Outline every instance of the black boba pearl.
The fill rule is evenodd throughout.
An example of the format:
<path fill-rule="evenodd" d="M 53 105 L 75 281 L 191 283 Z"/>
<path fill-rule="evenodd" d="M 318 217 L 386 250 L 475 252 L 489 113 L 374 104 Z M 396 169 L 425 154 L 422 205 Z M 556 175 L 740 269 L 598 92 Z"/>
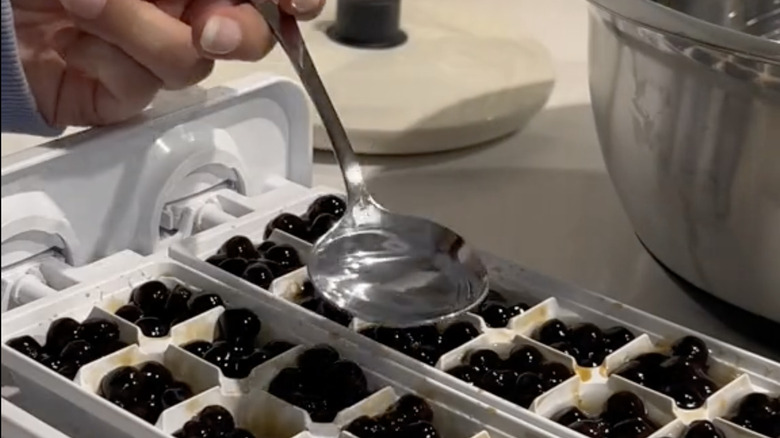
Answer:
<path fill-rule="evenodd" d="M 725 438 L 724 434 L 719 430 L 715 426 L 712 422 L 704 420 L 699 420 L 691 423 L 685 433 L 684 438 Z"/>
<path fill-rule="evenodd" d="M 127 347 L 129 344 L 125 342 L 117 340 L 118 341 L 112 341 L 102 346 L 102 347 L 98 353 L 102 356 L 108 355 Z"/>
<path fill-rule="evenodd" d="M 38 360 L 44 353 L 43 347 L 33 338 L 30 336 L 26 335 L 21 337 L 13 338 L 6 343 L 9 347 L 34 360 Z"/>
<path fill-rule="evenodd" d="M 183 402 L 193 396 L 193 392 L 189 385 L 183 382 L 175 381 L 162 392 L 161 399 L 163 410 Z"/>
<path fill-rule="evenodd" d="M 183 349 L 201 358 L 205 357 L 206 352 L 214 346 L 210 342 L 201 340 L 197 340 L 186 344 L 182 346 Z"/>
<path fill-rule="evenodd" d="M 377 342 L 399 351 L 411 351 L 414 347 L 415 341 L 408 331 L 400 329 L 379 326 L 374 329 L 374 338 Z"/>
<path fill-rule="evenodd" d="M 433 425 L 428 422 L 423 421 L 419 421 L 408 425 L 404 427 L 400 433 L 402 434 L 401 436 L 408 438 L 439 438 L 440 435 Z"/>
<path fill-rule="evenodd" d="M 533 401 L 544 392 L 544 383 L 541 379 L 538 374 L 527 372 L 519 375 L 515 383 L 513 401 L 523 407 L 529 407 Z"/>
<path fill-rule="evenodd" d="M 339 393 L 336 391 L 344 391 L 337 397 L 345 401 L 343 406 L 347 406 L 353 404 L 363 398 L 368 393 L 368 386 L 366 377 L 362 370 L 356 363 L 345 360 L 340 360 L 329 366 L 325 375 L 325 381 L 333 393 Z"/>
<path fill-rule="evenodd" d="M 126 410 L 149 423 L 154 424 L 162 411 L 162 405 L 158 398 L 151 394 L 147 393 L 142 395 L 137 399 L 125 407 Z"/>
<path fill-rule="evenodd" d="M 633 333 L 626 328 L 621 326 L 615 326 L 603 331 L 605 347 L 610 354 L 632 341 L 635 337 Z"/>
<path fill-rule="evenodd" d="M 203 357 L 207 361 L 215 365 L 223 371 L 223 372 L 231 367 L 233 358 L 235 351 L 233 347 L 230 343 L 223 341 L 220 341 L 213 343 L 212 348 L 207 351 Z"/>
<path fill-rule="evenodd" d="M 149 361 L 137 366 L 139 378 L 144 389 L 149 392 L 161 392 L 160 390 L 169 386 L 174 380 L 170 371 L 161 363 L 153 361 Z"/>
<path fill-rule="evenodd" d="M 100 394 L 105 398 L 113 402 L 118 401 L 124 404 L 129 404 L 142 390 L 142 384 L 140 374 L 136 368 L 131 366 L 123 366 L 113 370 L 103 377 L 100 384 Z"/>
<path fill-rule="evenodd" d="M 430 366 L 435 366 L 441 356 L 437 348 L 433 346 L 422 345 L 412 351 L 410 355 L 417 360 L 426 364 Z"/>
<path fill-rule="evenodd" d="M 270 270 L 271 274 L 274 279 L 278 278 L 290 272 L 286 270 L 276 262 L 262 258 L 257 261 L 267 266 L 266 267 Z"/>
<path fill-rule="evenodd" d="M 442 334 L 441 350 L 444 352 L 450 351 L 474 339 L 479 336 L 479 331 L 472 323 L 466 322 L 458 322 L 447 327 Z"/>
<path fill-rule="evenodd" d="M 645 366 L 652 367 L 660 366 L 663 362 L 670 358 L 662 353 L 653 352 L 638 355 L 634 360 Z"/>
<path fill-rule="evenodd" d="M 532 346 L 526 346 L 518 346 L 513 349 L 506 362 L 506 365 L 519 373 L 528 372 L 537 372 L 539 371 L 544 360 L 544 358 L 538 349 Z"/>
<path fill-rule="evenodd" d="M 347 206 L 345 201 L 341 198 L 335 195 L 325 195 L 316 199 L 307 209 L 306 216 L 311 219 L 315 218 L 323 214 L 330 214 L 340 219 L 344 215 Z"/>
<path fill-rule="evenodd" d="M 632 360 L 622 365 L 616 369 L 615 374 L 641 385 L 648 386 L 651 379 L 649 378 L 648 367 L 636 360 Z"/>
<path fill-rule="evenodd" d="M 528 310 L 530 306 L 524 303 L 518 303 L 508 307 L 508 311 L 510 319 L 523 313 Z"/>
<path fill-rule="evenodd" d="M 264 239 L 266 239 L 270 236 L 274 229 L 281 231 L 298 238 L 305 240 L 308 238 L 308 228 L 306 222 L 296 215 L 288 213 L 282 213 L 270 222 L 267 226 L 264 233 Z"/>
<path fill-rule="evenodd" d="M 578 365 L 584 367 L 591 367 L 589 368 L 597 367 L 602 364 L 606 357 L 606 351 L 602 350 L 591 351 L 585 350 L 579 350 L 575 347 L 571 347 L 575 349 L 575 353 L 573 355 Z"/>
<path fill-rule="evenodd" d="M 281 266 L 283 272 L 290 272 L 303 266 L 303 265 L 296 250 L 291 245 L 281 244 L 275 246 L 267 251 L 264 255 L 264 258 L 276 263 Z"/>
<path fill-rule="evenodd" d="M 314 396 L 303 399 L 299 401 L 299 406 L 308 412 L 312 421 L 315 423 L 329 423 L 333 421 L 338 410 L 331 406 L 328 398 Z"/>
<path fill-rule="evenodd" d="M 71 318 L 59 318 L 52 322 L 47 331 L 45 346 L 45 350 L 49 353 L 55 355 L 59 355 L 64 347 L 70 342 L 77 339 L 77 334 L 79 331 L 80 323 Z"/>
<path fill-rule="evenodd" d="M 241 258 L 249 260 L 259 258 L 260 254 L 250 239 L 245 236 L 238 235 L 232 237 L 225 242 L 224 243 L 219 250 L 219 253 L 225 254 L 229 258 Z"/>
<path fill-rule="evenodd" d="M 702 394 L 689 382 L 685 382 L 683 383 L 673 384 L 662 387 L 660 391 L 674 399 L 677 406 L 682 409 L 696 409 L 700 407 L 704 404 L 706 397 Z"/>
<path fill-rule="evenodd" d="M 569 330 L 565 323 L 558 319 L 553 319 L 546 322 L 540 326 L 536 333 L 536 339 L 543 343 L 543 344 L 550 345 L 560 342 L 565 342 L 568 340 Z"/>
<path fill-rule="evenodd" d="M 80 367 L 90 362 L 96 358 L 97 352 L 92 344 L 84 340 L 74 340 L 67 344 L 63 349 L 61 355 L 61 359 L 65 362 L 73 363 Z"/>
<path fill-rule="evenodd" d="M 297 294 L 301 298 L 312 298 L 316 296 L 316 290 L 312 282 L 307 280 L 302 283 L 300 292 Z"/>
<path fill-rule="evenodd" d="M 228 341 L 232 343 L 251 344 L 260 333 L 262 325 L 260 320 L 256 314 L 250 310 L 245 308 L 237 308 L 233 309 L 226 309 L 220 316 L 217 321 L 215 339 Z"/>
<path fill-rule="evenodd" d="M 140 319 L 135 323 L 141 330 L 144 335 L 151 338 L 159 338 L 167 336 L 170 330 L 170 325 L 160 318 L 148 316 L 150 317 L 144 317 Z"/>
<path fill-rule="evenodd" d="M 512 317 L 508 308 L 501 304 L 493 303 L 484 307 L 480 314 L 483 318 L 488 326 L 492 328 L 502 328 L 506 326 L 511 318 Z"/>
<path fill-rule="evenodd" d="M 257 250 L 261 255 L 263 254 L 267 251 L 277 245 L 276 244 L 276 243 L 272 241 L 267 240 L 262 242 L 257 246 Z"/>
<path fill-rule="evenodd" d="M 571 328 L 569 332 L 568 342 L 577 349 L 582 352 L 597 352 L 604 349 L 604 335 L 600 328 L 591 323 L 581 323 Z"/>
<path fill-rule="evenodd" d="M 479 387 L 502 398 L 507 398 L 511 396 L 515 388 L 516 382 L 519 376 L 517 372 L 510 370 L 502 370 L 492 369 L 483 374 L 478 383 Z"/>
<path fill-rule="evenodd" d="M 467 383 L 473 384 L 477 383 L 483 374 L 479 368 L 468 365 L 461 365 L 456 367 L 449 370 L 447 373 Z"/>
<path fill-rule="evenodd" d="M 469 354 L 468 359 L 469 365 L 473 366 L 485 371 L 497 369 L 501 367 L 503 362 L 499 355 L 495 351 L 483 349 L 475 351 Z"/>
<path fill-rule="evenodd" d="M 406 331 L 415 344 L 419 344 L 425 346 L 437 346 L 440 341 L 440 335 L 435 325 L 424 325 L 422 326 L 406 329 Z"/>
<path fill-rule="evenodd" d="M 320 313 L 320 309 L 322 302 L 322 300 L 318 298 L 308 298 L 298 303 L 301 307 L 315 313 Z"/>
<path fill-rule="evenodd" d="M 64 377 L 70 380 L 73 380 L 80 369 L 80 365 L 70 362 L 62 362 L 57 372 Z"/>
<path fill-rule="evenodd" d="M 265 350 L 261 349 L 257 349 L 242 359 L 242 367 L 247 368 L 247 377 L 251 372 L 251 370 L 260 365 L 268 361 L 271 357 Z"/>
<path fill-rule="evenodd" d="M 545 391 L 552 388 L 567 380 L 574 375 L 574 372 L 567 366 L 561 363 L 554 362 L 543 363 L 540 368 L 539 375 L 543 382 Z"/>
<path fill-rule="evenodd" d="M 380 438 L 384 437 L 387 431 L 384 425 L 377 420 L 366 416 L 362 416 L 351 422 L 345 430 L 359 438 L 371 438 L 375 437 Z"/>
<path fill-rule="evenodd" d="M 223 306 L 224 302 L 219 295 L 212 293 L 206 293 L 193 297 L 190 302 L 189 307 L 191 316 L 195 316 L 204 313 L 213 308 Z"/>
<path fill-rule="evenodd" d="M 776 422 L 780 422 L 780 406 L 775 406 L 772 399 L 768 394 L 760 393 L 751 393 L 742 398 L 739 403 L 737 412 L 740 416 L 753 419 L 760 422 L 771 421 L 774 417 Z"/>
<path fill-rule="evenodd" d="M 289 401 L 293 395 L 301 393 L 304 389 L 306 378 L 301 370 L 296 368 L 285 368 L 276 375 L 269 384 L 268 392 L 273 395 L 285 400 Z"/>
<path fill-rule="evenodd" d="M 243 273 L 237 274 L 249 282 L 263 289 L 268 289 L 271 285 L 274 279 L 274 276 L 272 271 L 266 263 L 259 261 L 247 266 Z"/>
<path fill-rule="evenodd" d="M 391 408 L 394 412 L 405 415 L 416 420 L 429 422 L 433 421 L 433 411 L 428 403 L 420 397 L 408 394 L 401 397 Z"/>
<path fill-rule="evenodd" d="M 308 228 L 309 242 L 314 243 L 331 230 L 335 226 L 339 219 L 339 218 L 328 213 L 324 213 L 315 217 L 311 222 Z"/>
<path fill-rule="evenodd" d="M 280 355 L 294 348 L 295 346 L 294 344 L 284 341 L 272 341 L 262 347 L 262 350 L 267 354 L 269 359 Z"/>
<path fill-rule="evenodd" d="M 81 323 L 76 333 L 77 338 L 88 342 L 99 348 L 111 342 L 119 340 L 119 329 L 117 323 L 101 318 L 89 318 Z"/>
<path fill-rule="evenodd" d="M 223 254 L 214 254 L 206 259 L 206 262 L 214 266 L 220 267 L 218 266 L 229 257 Z"/>
<path fill-rule="evenodd" d="M 621 391 L 610 396 L 607 400 L 604 406 L 604 412 L 603 417 L 614 425 L 622 421 L 637 418 L 644 418 L 648 415 L 644 404 L 638 396 L 628 391 Z"/>
<path fill-rule="evenodd" d="M 706 374 L 701 371 L 696 364 L 689 362 L 684 357 L 674 356 L 661 363 L 659 370 L 659 375 L 663 376 L 664 380 L 669 383 L 675 383 L 688 382 L 696 379 L 702 377 L 706 378 Z"/>
<path fill-rule="evenodd" d="M 683 358 L 688 362 L 695 364 L 702 367 L 706 366 L 709 354 L 708 349 L 704 341 L 694 336 L 686 336 L 676 341 L 672 348 L 673 355 Z"/>
<path fill-rule="evenodd" d="M 311 348 L 301 353 L 297 360 L 298 367 L 305 373 L 316 373 L 319 371 L 323 371 L 328 367 L 332 365 L 340 359 L 339 353 L 333 348 L 327 345 L 320 345 Z"/>
<path fill-rule="evenodd" d="M 183 429 L 182 427 L 183 436 L 187 438 L 212 438 L 212 432 L 210 428 L 197 420 L 193 419 L 184 424 Z"/>
<path fill-rule="evenodd" d="M 143 316 L 143 314 L 140 308 L 133 304 L 126 304 L 119 308 L 115 313 L 115 315 L 129 322 L 134 323 Z"/>
<path fill-rule="evenodd" d="M 138 306 L 142 311 L 144 315 L 153 316 L 161 316 L 164 312 L 166 303 L 169 295 L 169 291 L 167 287 L 164 283 L 155 280 L 147 282 L 135 288 L 131 294 L 131 302 Z"/>
<path fill-rule="evenodd" d="M 649 421 L 643 418 L 633 418 L 624 420 L 613 425 L 610 429 L 609 434 L 610 438 L 646 438 L 653 434 L 656 430 L 655 426 L 649 423 Z"/>
<path fill-rule="evenodd" d="M 213 405 L 206 407 L 199 413 L 198 418 L 200 422 L 208 427 L 212 432 L 218 436 L 226 434 L 235 428 L 235 422 L 233 417 L 229 411 L 221 406 Z"/>
<path fill-rule="evenodd" d="M 576 359 L 582 354 L 577 349 L 567 342 L 557 342 L 549 345 L 550 347 L 570 356 Z"/>
<path fill-rule="evenodd" d="M 353 318 L 349 313 L 324 300 L 320 300 L 319 306 L 317 313 L 334 322 L 345 327 L 349 326 Z"/>
<path fill-rule="evenodd" d="M 192 291 L 178 284 L 172 291 L 166 303 L 165 317 L 173 323 L 179 323 L 189 318 L 189 308 L 188 304 L 193 295 Z"/>
<path fill-rule="evenodd" d="M 241 258 L 227 258 L 219 264 L 219 268 L 233 275 L 238 276 L 242 276 L 246 269 L 247 269 L 251 262 L 245 259 Z"/>
<path fill-rule="evenodd" d="M 602 438 L 607 437 L 608 427 L 603 421 L 592 419 L 584 419 L 571 424 L 568 427 L 573 430 L 590 438 Z"/>
<path fill-rule="evenodd" d="M 586 414 L 580 409 L 576 407 L 570 407 L 559 412 L 552 416 L 552 420 L 564 426 L 568 426 L 578 421 L 589 419 L 588 415 Z"/>

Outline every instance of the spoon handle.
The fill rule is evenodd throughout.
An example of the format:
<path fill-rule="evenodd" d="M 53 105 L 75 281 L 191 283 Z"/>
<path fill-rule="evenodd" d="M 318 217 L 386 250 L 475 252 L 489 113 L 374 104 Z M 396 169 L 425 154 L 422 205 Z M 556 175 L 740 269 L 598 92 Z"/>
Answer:
<path fill-rule="evenodd" d="M 345 130 L 313 62 L 307 49 L 295 18 L 279 9 L 275 4 L 265 0 L 251 0 L 253 4 L 263 16 L 268 23 L 273 34 L 291 61 L 303 85 L 308 92 L 321 118 L 330 139 L 343 175 L 350 203 L 356 203 L 370 199 L 358 161 Z"/>

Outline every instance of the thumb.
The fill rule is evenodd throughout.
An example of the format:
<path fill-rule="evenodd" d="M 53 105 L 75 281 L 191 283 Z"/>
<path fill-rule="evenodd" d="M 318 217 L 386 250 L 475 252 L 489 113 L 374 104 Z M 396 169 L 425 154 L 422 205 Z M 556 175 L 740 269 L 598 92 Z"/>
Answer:
<path fill-rule="evenodd" d="M 60 0 L 65 9 L 72 14 L 83 19 L 94 19 L 99 17 L 106 5 L 108 0 Z"/>

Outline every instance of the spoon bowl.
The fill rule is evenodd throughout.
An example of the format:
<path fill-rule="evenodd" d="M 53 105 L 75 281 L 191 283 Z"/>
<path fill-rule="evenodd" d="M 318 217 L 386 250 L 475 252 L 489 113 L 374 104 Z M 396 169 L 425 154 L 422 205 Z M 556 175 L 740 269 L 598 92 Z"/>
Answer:
<path fill-rule="evenodd" d="M 457 315 L 477 305 L 488 293 L 487 271 L 477 255 L 458 234 L 429 220 L 389 212 L 374 201 L 366 187 L 360 166 L 345 130 L 306 48 L 295 18 L 283 13 L 272 3 L 262 0 L 252 0 L 290 60 L 314 104 L 327 131 L 343 175 L 348 197 L 347 210 L 337 225 L 316 243 L 309 258 L 308 272 L 313 285 L 326 299 L 359 319 L 388 326 L 404 327 L 431 323 Z"/>
<path fill-rule="evenodd" d="M 455 232 L 426 219 L 393 213 L 373 203 L 364 203 L 351 206 L 336 226 L 315 244 L 308 266 L 310 280 L 326 299 L 363 320 L 388 326 L 403 327 L 437 322 L 469 310 L 482 300 L 488 293 L 487 271 L 474 250 Z"/>

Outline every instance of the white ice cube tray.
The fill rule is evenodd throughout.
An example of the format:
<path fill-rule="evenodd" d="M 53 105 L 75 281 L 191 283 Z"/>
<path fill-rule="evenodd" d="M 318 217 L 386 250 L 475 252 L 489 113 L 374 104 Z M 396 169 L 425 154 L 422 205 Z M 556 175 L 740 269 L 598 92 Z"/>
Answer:
<path fill-rule="evenodd" d="M 307 275 L 302 269 L 277 279 L 267 292 L 204 262 L 225 240 L 240 233 L 259 243 L 267 223 L 282 211 L 302 214 L 314 198 L 333 189 L 311 187 L 311 134 L 304 92 L 287 81 L 262 75 L 225 88 L 188 95 L 123 126 L 95 130 L 53 142 L 50 147 L 22 152 L 4 159 L 2 174 L 2 295 L 3 438 L 86 437 L 165 437 L 209 403 L 220 403 L 233 412 L 241 426 L 273 436 L 304 438 L 331 437 L 355 415 L 380 411 L 399 395 L 413 391 L 432 402 L 443 438 L 535 437 L 579 437 L 576 433 L 549 420 L 555 409 L 574 403 L 592 411 L 617 388 L 628 388 L 648 401 L 652 418 L 665 426 L 659 431 L 678 438 L 687 423 L 700 418 L 714 418 L 730 438 L 755 435 L 724 420 L 744 394 L 757 391 L 779 394 L 780 364 L 696 333 L 604 297 L 543 276 L 483 253 L 490 270 L 491 286 L 512 301 L 522 301 L 534 306 L 501 329 L 490 329 L 477 314 L 460 316 L 480 329 L 480 337 L 442 356 L 436 366 L 426 365 L 356 333 L 366 324 L 357 320 L 345 328 L 292 303 Z M 118 320 L 122 340 L 134 344 L 83 367 L 71 382 L 5 346 L 5 340 L 25 333 L 41 339 L 52 320 L 66 315 L 81 320 L 93 314 L 116 319 L 110 314 L 128 299 L 132 287 L 154 278 L 221 293 L 231 305 L 244 305 L 256 311 L 265 323 L 260 342 L 277 337 L 306 345 L 323 342 L 333 345 L 346 357 L 360 363 L 378 394 L 340 413 L 334 424 L 313 424 L 305 412 L 267 394 L 263 386 L 279 365 L 294 359 L 300 348 L 266 362 L 241 381 L 225 378 L 217 368 L 179 349 L 185 339 L 210 336 L 219 308 L 177 325 L 166 339 L 147 339 L 134 325 Z M 667 348 L 673 340 L 691 333 L 707 341 L 712 353 L 711 369 L 725 386 L 710 398 L 702 409 L 687 412 L 676 408 L 670 399 L 619 377 L 607 377 L 610 371 L 641 352 Z M 517 344 L 535 345 L 547 359 L 565 363 L 575 370 L 575 376 L 536 399 L 528 410 L 444 374 L 473 348 L 490 347 L 504 354 Z M 96 382 L 115 365 L 138 363 L 150 358 L 162 361 L 200 393 L 163 413 L 156 425 L 150 425 L 95 395 Z M 540 324 L 553 317 L 593 322 L 602 327 L 624 325 L 639 337 L 611 355 L 597 368 L 580 368 L 566 355 L 540 344 L 529 337 Z M 306 260 L 310 244 L 275 230 L 270 239 L 294 245 Z M 26 412 L 5 400 L 11 386 L 21 389 L 13 398 Z M 267 418 L 252 413 L 271 411 Z"/>
<path fill-rule="evenodd" d="M 780 394 L 780 364 L 652 316 L 605 297 L 560 283 L 507 262 L 485 254 L 491 273 L 491 286 L 505 297 L 509 304 L 521 302 L 531 305 L 530 309 L 510 320 L 506 328 L 490 328 L 478 314 L 465 314 L 458 319 L 472 321 L 481 333 L 479 337 L 443 355 L 435 366 L 429 366 L 395 350 L 377 343 L 357 333 L 369 324 L 356 319 L 346 328 L 312 312 L 304 311 L 316 318 L 317 322 L 383 357 L 388 357 L 407 367 L 449 386 L 464 394 L 559 436 L 579 436 L 573 432 L 549 420 L 555 413 L 549 410 L 550 398 L 561 402 L 554 405 L 561 409 L 580 404 L 593 394 L 599 394 L 599 403 L 604 403 L 609 388 L 621 387 L 655 403 L 664 414 L 657 417 L 663 427 L 652 437 L 661 437 L 681 432 L 684 425 L 703 419 L 715 419 L 734 436 L 761 436 L 722 419 L 732 412 L 739 400 L 749 392 L 766 392 L 776 395 Z M 533 345 L 549 360 L 566 364 L 576 373 L 573 378 L 542 395 L 528 410 L 450 376 L 445 371 L 463 363 L 469 352 L 481 349 L 492 349 L 505 359 L 513 347 L 519 345 Z M 711 351 L 708 374 L 720 388 L 700 409 L 688 410 L 679 408 L 672 398 L 610 373 L 635 357 L 646 352 L 667 352 L 674 341 L 685 335 L 694 335 L 704 339 Z M 233 287 L 247 292 L 295 302 L 306 278 L 306 269 L 302 268 L 277 279 L 267 291 L 205 261 L 210 256 L 215 254 L 226 240 L 237 235 L 246 236 L 256 243 L 262 242 L 266 225 L 282 212 L 302 215 L 314 199 L 325 193 L 339 194 L 334 190 L 318 188 L 294 201 L 291 197 L 286 200 L 286 206 L 266 214 L 254 213 L 232 223 L 218 226 L 176 243 L 169 249 L 172 257 Z M 572 357 L 540 343 L 533 338 L 534 332 L 545 322 L 555 317 L 567 323 L 591 322 L 603 329 L 622 325 L 636 335 L 635 339 L 608 356 L 599 367 L 588 368 L 579 366 Z M 307 259 L 311 244 L 275 229 L 268 240 L 292 244 L 301 254 L 302 261 Z"/>
<path fill-rule="evenodd" d="M 75 424 L 63 425 L 81 436 L 142 437 L 163 437 L 177 430 L 206 406 L 216 404 L 224 406 L 235 415 L 239 425 L 251 431 L 258 437 L 289 438 L 305 431 L 318 438 L 337 437 L 351 421 L 362 415 L 377 415 L 386 410 L 401 394 L 416 393 L 430 401 L 435 413 L 434 423 L 445 437 L 470 438 L 479 435 L 500 438 L 549 436 L 539 429 L 495 410 L 488 405 L 460 394 L 444 385 L 383 357 L 376 357 L 369 351 L 316 322 L 316 318 L 291 303 L 237 290 L 170 259 L 153 255 L 140 265 L 95 284 L 84 285 L 7 312 L 3 318 L 3 342 L 26 333 L 41 341 L 51 321 L 64 317 L 72 317 L 78 321 L 96 315 L 115 320 L 122 328 L 120 337 L 131 345 L 83 366 L 72 382 L 3 344 L 3 364 L 9 368 L 18 387 L 36 400 L 47 400 L 46 409 L 82 422 L 86 418 L 90 418 L 88 431 Z M 259 342 L 283 340 L 295 343 L 296 347 L 256 367 L 247 378 L 240 380 L 226 378 L 216 367 L 179 347 L 194 340 L 211 340 L 216 322 L 224 308 L 218 307 L 174 326 L 169 337 L 154 339 L 145 338 L 134 326 L 104 310 L 117 308 L 127 301 L 133 288 L 152 279 L 160 279 L 169 284 L 179 283 L 199 293 L 212 292 L 221 296 L 228 307 L 249 308 L 258 315 L 263 324 Z M 267 393 L 268 385 L 279 371 L 294 364 L 298 355 L 308 347 L 325 343 L 337 349 L 343 358 L 357 363 L 365 372 L 372 395 L 338 413 L 333 423 L 314 423 L 305 411 Z M 99 396 L 100 381 L 111 371 L 123 365 L 137 365 L 148 361 L 156 361 L 166 365 L 176 379 L 188 383 L 192 388 L 195 396 L 164 411 L 155 425 L 147 423 Z"/>

